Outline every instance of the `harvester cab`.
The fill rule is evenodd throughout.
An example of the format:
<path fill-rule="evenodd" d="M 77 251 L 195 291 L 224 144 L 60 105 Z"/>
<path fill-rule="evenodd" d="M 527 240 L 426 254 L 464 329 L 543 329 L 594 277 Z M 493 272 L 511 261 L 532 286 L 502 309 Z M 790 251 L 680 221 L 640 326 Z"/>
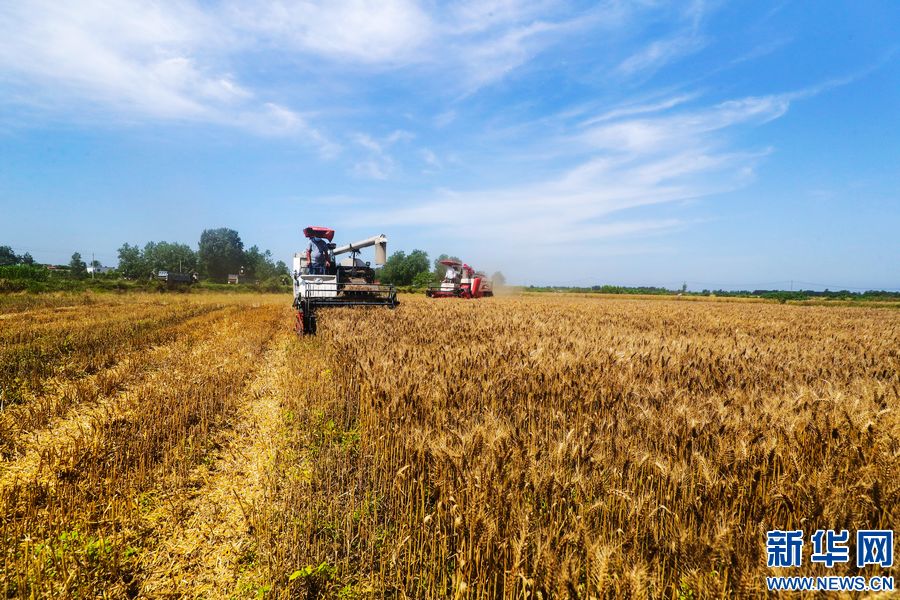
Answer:
<path fill-rule="evenodd" d="M 310 240 L 306 252 L 294 253 L 292 274 L 293 278 L 293 306 L 297 310 L 296 329 L 299 334 L 316 334 L 316 310 L 325 307 L 362 306 L 383 306 L 394 308 L 399 305 L 395 288 L 389 285 L 381 285 L 375 281 L 375 272 L 370 263 L 359 258 L 361 250 L 374 246 L 376 266 L 386 263 L 387 237 L 382 234 L 341 246 L 333 244 L 334 230 L 328 228 L 310 226 L 303 230 L 304 235 Z"/>
<path fill-rule="evenodd" d="M 427 296 L 433 298 L 477 298 L 493 296 L 492 283 L 483 272 L 476 271 L 467 264 L 451 259 L 438 261 L 447 268 L 443 279 L 439 285 L 429 287 L 426 291 Z"/>

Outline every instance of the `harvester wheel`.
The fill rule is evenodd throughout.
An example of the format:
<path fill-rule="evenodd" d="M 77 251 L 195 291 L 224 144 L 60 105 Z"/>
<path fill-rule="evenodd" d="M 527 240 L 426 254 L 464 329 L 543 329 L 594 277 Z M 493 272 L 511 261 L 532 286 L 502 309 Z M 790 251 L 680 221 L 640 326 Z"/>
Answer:
<path fill-rule="evenodd" d="M 315 335 L 316 333 L 317 320 L 314 312 L 305 313 L 303 325 L 304 325 L 304 333 L 310 335 Z"/>
<path fill-rule="evenodd" d="M 297 311 L 295 317 L 294 328 L 294 333 L 301 337 L 304 333 L 304 324 L 305 320 L 304 316 L 303 311 Z"/>
<path fill-rule="evenodd" d="M 315 312 L 299 310 L 295 316 L 294 331 L 298 336 L 309 335 L 314 335 L 316 332 L 316 317 Z"/>

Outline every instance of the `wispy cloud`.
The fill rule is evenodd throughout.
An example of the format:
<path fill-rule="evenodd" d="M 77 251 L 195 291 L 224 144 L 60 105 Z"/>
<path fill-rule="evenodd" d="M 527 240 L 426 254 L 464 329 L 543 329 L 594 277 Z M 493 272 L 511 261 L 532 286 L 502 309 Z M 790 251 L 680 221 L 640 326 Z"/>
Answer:
<path fill-rule="evenodd" d="M 690 101 L 696 98 L 699 94 L 683 94 L 668 98 L 664 100 L 656 102 L 644 104 L 635 104 L 614 108 L 595 116 L 588 118 L 581 123 L 582 126 L 592 125 L 597 123 L 619 119 L 626 117 L 650 113 L 656 113 L 670 109 Z"/>
<path fill-rule="evenodd" d="M 470 93 L 505 77 L 510 73 L 524 64 L 549 44 L 563 30 L 571 26 L 571 23 L 534 22 L 530 24 L 508 29 L 500 35 L 487 40 L 473 42 L 467 39 L 458 44 L 458 55 L 461 60 L 459 65 L 464 77 L 463 93 Z"/>
<path fill-rule="evenodd" d="M 686 147 L 693 147 L 710 141 L 706 134 L 744 123 L 762 124 L 782 116 L 788 110 L 789 100 L 788 95 L 777 96 L 751 97 L 728 101 L 700 110 L 687 111 L 671 116 L 612 121 L 586 128 L 578 137 L 593 147 L 613 152 L 640 153 L 658 153 Z"/>
<path fill-rule="evenodd" d="M 707 46 L 709 39 L 701 33 L 701 25 L 709 10 L 707 3 L 701 0 L 676 5 L 677 10 L 670 20 L 681 24 L 675 30 L 646 44 L 619 63 L 616 71 L 621 75 L 627 77 L 638 75 L 647 76 L 667 65 L 699 51 Z"/>
<path fill-rule="evenodd" d="M 443 167 L 442 162 L 432 150 L 424 147 L 420 152 L 422 159 L 427 166 L 424 172 L 434 172 L 441 169 Z"/>
<path fill-rule="evenodd" d="M 39 1 L 7 4 L 0 11 L 0 73 L 14 101 L 27 103 L 49 113 L 60 112 L 103 121 L 117 120 L 125 122 L 146 119 L 205 123 L 242 128 L 255 134 L 270 136 L 296 136 L 318 147 L 323 154 L 332 155 L 337 146 L 295 110 L 266 99 L 239 82 L 220 58 L 233 35 L 217 20 L 189 2 L 171 5 L 136 3 L 123 0 L 87 0 L 76 4 Z"/>
<path fill-rule="evenodd" d="M 770 151 L 766 148 L 749 151 L 736 150 L 729 145 L 730 132 L 741 127 L 761 125 L 785 114 L 791 101 L 782 96 L 743 98 L 662 115 L 686 100 L 682 95 L 650 105 L 607 111 L 574 126 L 574 130 L 559 138 L 539 140 L 540 145 L 557 145 L 570 152 L 580 152 L 581 158 L 549 178 L 507 187 L 462 191 L 445 190 L 397 209 L 349 217 L 353 224 L 376 221 L 385 225 L 424 227 L 438 235 L 450 234 L 490 254 L 484 239 L 525 260 L 537 260 L 561 240 L 603 240 L 628 239 L 631 243 L 681 228 L 688 222 L 678 217 L 654 217 L 634 211 L 642 208 L 684 202 L 735 189 L 752 180 L 756 163 Z M 458 227 L 452 215 L 466 215 L 466 227 Z"/>
<path fill-rule="evenodd" d="M 701 49 L 706 45 L 706 40 L 693 34 L 688 35 L 680 35 L 652 42 L 646 47 L 622 61 L 616 69 L 622 74 L 628 76 L 656 70 L 667 64 L 675 61 Z"/>
<path fill-rule="evenodd" d="M 403 130 L 396 130 L 378 140 L 367 133 L 358 133 L 353 136 L 354 143 L 363 150 L 364 156 L 353 165 L 352 171 L 355 176 L 379 180 L 387 180 L 396 169 L 396 162 L 390 151 L 394 145 L 412 141 L 415 136 L 411 132 Z"/>
<path fill-rule="evenodd" d="M 221 2 L 141 3 L 130 0 L 85 0 L 76 4 L 38 0 L 0 6 L 0 88 L 6 101 L 52 113 L 73 112 L 81 117 L 126 122 L 147 119 L 207 123 L 241 127 L 260 135 L 288 135 L 306 139 L 325 155 L 334 156 L 336 145 L 320 126 L 311 125 L 308 115 L 327 106 L 292 106 L 240 76 L 246 56 L 275 49 L 300 65 L 330 61 L 332 73 L 344 68 L 382 69 L 421 68 L 433 73 L 449 73 L 450 94 L 469 93 L 505 77 L 559 37 L 562 29 L 572 24 L 553 19 L 553 11 L 547 3 L 509 1 L 466 3 L 445 9 L 428 8 L 413 0 L 347 0 L 284 2 L 225 0 Z M 438 120 L 447 125 L 456 113 L 449 107 Z"/>
<path fill-rule="evenodd" d="M 232 2 L 227 7 L 228 22 L 234 29 L 251 33 L 281 48 L 307 52 L 336 59 L 369 64 L 399 62 L 406 63 L 418 60 L 418 51 L 434 34 L 435 25 L 430 17 L 416 2 L 409 0 L 335 0 L 327 2 Z"/>

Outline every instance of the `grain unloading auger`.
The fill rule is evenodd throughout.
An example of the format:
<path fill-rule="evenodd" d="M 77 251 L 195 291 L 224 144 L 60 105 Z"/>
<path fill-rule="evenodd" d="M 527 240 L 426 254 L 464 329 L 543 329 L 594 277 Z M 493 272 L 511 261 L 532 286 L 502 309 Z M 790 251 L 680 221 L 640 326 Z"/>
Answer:
<path fill-rule="evenodd" d="M 307 227 L 302 231 L 310 241 L 306 252 L 293 254 L 293 281 L 294 307 L 297 311 L 296 329 L 299 334 L 316 334 L 316 309 L 328 307 L 368 307 L 379 306 L 394 308 L 399 305 L 396 290 L 393 285 L 381 285 L 375 281 L 375 273 L 370 263 L 359 259 L 361 249 L 375 247 L 375 265 L 385 265 L 387 253 L 387 237 L 382 234 L 341 246 L 332 243 L 334 230 L 322 227 Z M 337 257 L 350 254 L 338 262 Z"/>

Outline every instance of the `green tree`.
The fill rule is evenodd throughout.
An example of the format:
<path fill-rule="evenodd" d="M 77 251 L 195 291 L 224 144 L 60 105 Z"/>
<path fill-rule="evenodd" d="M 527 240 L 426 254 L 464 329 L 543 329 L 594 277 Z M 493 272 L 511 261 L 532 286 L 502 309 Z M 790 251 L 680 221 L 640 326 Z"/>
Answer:
<path fill-rule="evenodd" d="M 125 242 L 118 250 L 118 269 L 122 276 L 128 279 L 136 279 L 142 277 L 146 277 L 149 271 L 150 267 L 144 264 L 141 251 L 137 245 L 131 245 Z"/>
<path fill-rule="evenodd" d="M 14 265 L 19 263 L 19 257 L 15 254 L 10 246 L 0 246 L 0 266 L 7 266 Z"/>
<path fill-rule="evenodd" d="M 21 256 L 20 259 L 21 264 L 24 264 L 29 266 L 33 266 L 34 264 L 34 260 L 30 253 L 27 252 Z"/>
<path fill-rule="evenodd" d="M 250 276 L 262 281 L 267 281 L 281 276 L 287 273 L 287 267 L 283 261 L 273 262 L 272 258 L 272 254 L 270 250 L 260 251 L 258 247 L 255 245 L 245 252 L 244 261 L 245 270 Z"/>
<path fill-rule="evenodd" d="M 436 283 L 435 279 L 435 275 L 431 272 L 426 270 L 419 273 L 414 277 L 412 283 L 413 287 L 419 288 L 423 288 L 427 287 Z"/>
<path fill-rule="evenodd" d="M 198 261 L 201 272 L 216 281 L 225 282 L 229 273 L 238 273 L 244 259 L 243 244 L 237 231 L 226 228 L 204 230 L 200 238 L 198 256 Z"/>
<path fill-rule="evenodd" d="M 406 254 L 402 251 L 395 251 L 387 260 L 378 273 L 379 280 L 385 284 L 399 284 L 399 279 L 401 276 L 402 266 L 406 259 Z"/>
<path fill-rule="evenodd" d="M 429 262 L 427 253 L 421 250 L 415 249 L 407 257 L 405 267 L 405 279 L 406 277 L 411 285 L 417 276 L 422 273 L 429 273 Z"/>
<path fill-rule="evenodd" d="M 501 287 L 506 285 L 506 279 L 503 273 L 498 271 L 491 276 L 491 280 L 494 286 Z"/>
<path fill-rule="evenodd" d="M 417 275 L 424 272 L 429 272 L 429 263 L 427 253 L 418 249 L 412 251 L 408 256 L 402 251 L 397 251 L 391 255 L 382 269 L 379 276 L 381 281 L 385 283 L 397 285 L 412 285 Z"/>
<path fill-rule="evenodd" d="M 69 265 L 71 275 L 76 278 L 84 278 L 86 274 L 87 265 L 82 259 L 80 253 L 76 252 L 72 256 Z"/>
<path fill-rule="evenodd" d="M 184 273 L 189 273 L 197 270 L 197 254 L 187 244 L 163 242 L 150 242 L 146 244 L 142 254 L 142 261 L 147 269 L 157 272 L 161 270 Z"/>

